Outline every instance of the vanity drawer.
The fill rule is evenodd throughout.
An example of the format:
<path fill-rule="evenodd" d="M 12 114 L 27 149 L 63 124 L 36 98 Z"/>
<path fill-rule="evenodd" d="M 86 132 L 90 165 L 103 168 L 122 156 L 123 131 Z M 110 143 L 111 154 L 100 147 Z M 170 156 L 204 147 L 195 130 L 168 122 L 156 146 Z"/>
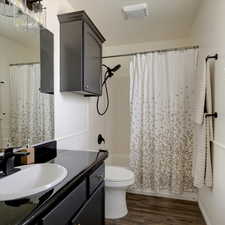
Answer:
<path fill-rule="evenodd" d="M 41 224 L 44 225 L 62 225 L 67 224 L 69 220 L 73 217 L 76 212 L 80 209 L 87 199 L 86 184 L 86 180 L 85 180 L 76 188 L 69 194 L 52 210 L 43 218 L 42 217 Z"/>
<path fill-rule="evenodd" d="M 104 164 L 102 165 L 89 176 L 89 195 L 91 195 L 96 189 L 104 180 L 105 176 L 105 166 Z"/>

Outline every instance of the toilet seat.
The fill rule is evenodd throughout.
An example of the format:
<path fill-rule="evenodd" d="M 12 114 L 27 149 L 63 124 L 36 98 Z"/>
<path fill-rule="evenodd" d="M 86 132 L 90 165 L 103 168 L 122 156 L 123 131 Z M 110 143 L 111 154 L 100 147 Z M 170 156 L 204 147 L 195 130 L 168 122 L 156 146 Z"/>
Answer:
<path fill-rule="evenodd" d="M 110 166 L 106 166 L 105 171 L 105 182 L 106 186 L 111 187 L 115 187 L 128 186 L 134 183 L 134 173 L 131 171 L 125 168 L 121 167 Z"/>

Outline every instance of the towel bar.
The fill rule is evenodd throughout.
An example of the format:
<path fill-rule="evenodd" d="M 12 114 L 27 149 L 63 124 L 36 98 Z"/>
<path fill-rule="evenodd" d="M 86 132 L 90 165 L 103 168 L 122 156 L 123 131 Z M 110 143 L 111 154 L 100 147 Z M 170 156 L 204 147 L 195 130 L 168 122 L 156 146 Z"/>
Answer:
<path fill-rule="evenodd" d="M 205 114 L 206 119 L 207 117 L 211 117 L 218 118 L 218 113 L 216 112 L 212 114 Z"/>
<path fill-rule="evenodd" d="M 218 54 L 213 55 L 215 56 L 207 56 L 206 59 L 206 63 L 209 59 L 213 59 L 218 60 Z"/>

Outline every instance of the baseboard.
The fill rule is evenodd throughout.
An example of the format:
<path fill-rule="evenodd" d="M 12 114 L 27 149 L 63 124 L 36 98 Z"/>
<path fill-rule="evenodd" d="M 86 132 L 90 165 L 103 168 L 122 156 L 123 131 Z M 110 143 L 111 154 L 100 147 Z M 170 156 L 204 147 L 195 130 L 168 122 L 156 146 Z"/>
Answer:
<path fill-rule="evenodd" d="M 149 196 L 161 197 L 165 198 L 169 198 L 183 200 L 192 201 L 197 202 L 197 194 L 195 193 L 185 193 L 181 195 L 172 194 L 163 192 L 159 193 L 146 192 L 138 191 L 128 191 L 129 193 L 138 194 Z"/>
<path fill-rule="evenodd" d="M 205 221 L 207 225 L 212 225 L 212 223 L 211 223 L 209 218 L 205 210 L 203 205 L 199 199 L 198 204 L 200 209 Z"/>
<path fill-rule="evenodd" d="M 225 145 L 215 140 L 214 139 L 213 144 L 220 148 L 225 149 Z"/>

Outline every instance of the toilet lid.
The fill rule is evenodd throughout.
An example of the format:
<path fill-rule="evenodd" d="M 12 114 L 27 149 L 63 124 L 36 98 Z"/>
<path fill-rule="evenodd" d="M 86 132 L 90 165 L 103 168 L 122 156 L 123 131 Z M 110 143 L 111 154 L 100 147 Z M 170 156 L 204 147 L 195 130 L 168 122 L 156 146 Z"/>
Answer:
<path fill-rule="evenodd" d="M 134 176 L 133 172 L 127 169 L 122 167 L 106 166 L 105 171 L 105 180 L 116 182 L 126 181 L 130 180 L 134 178 Z"/>

